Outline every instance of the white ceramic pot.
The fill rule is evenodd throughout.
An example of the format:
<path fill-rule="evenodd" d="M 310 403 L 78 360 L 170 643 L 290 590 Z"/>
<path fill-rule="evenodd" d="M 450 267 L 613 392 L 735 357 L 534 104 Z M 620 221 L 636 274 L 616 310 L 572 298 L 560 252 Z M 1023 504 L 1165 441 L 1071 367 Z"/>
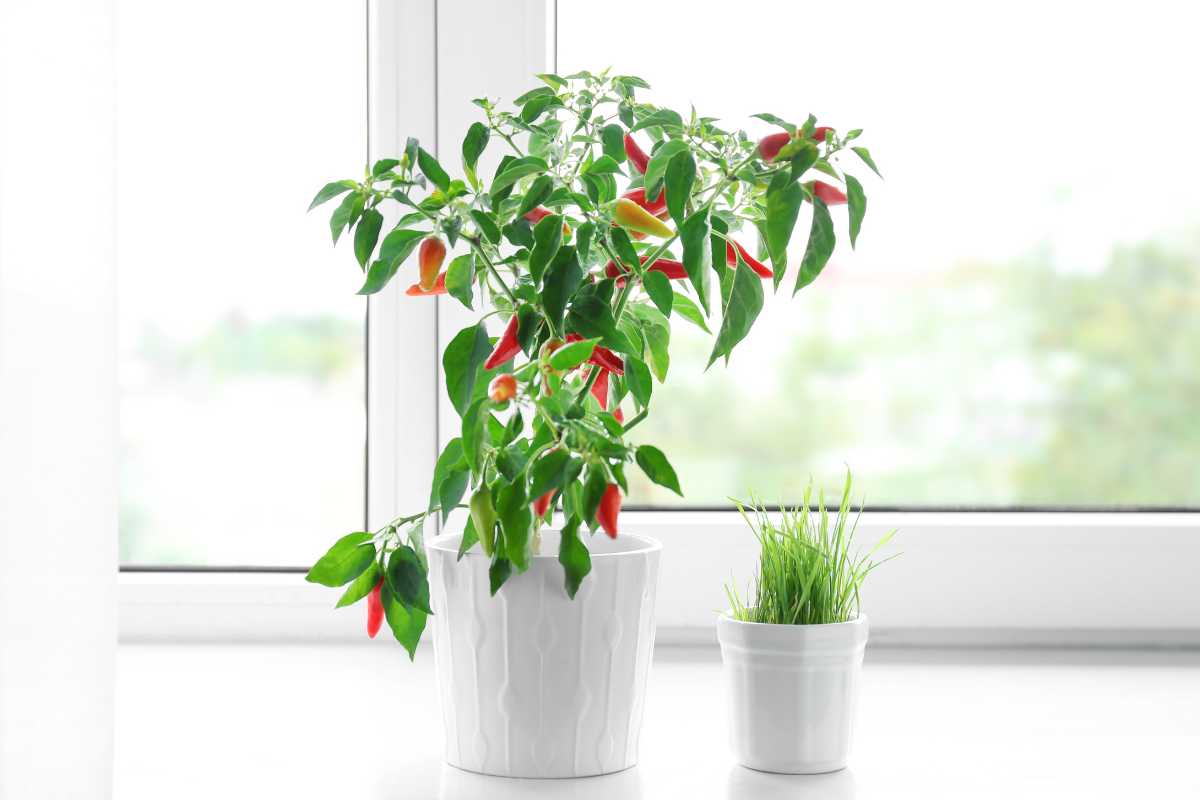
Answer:
<path fill-rule="evenodd" d="M 652 539 L 624 533 L 615 540 L 597 534 L 587 541 L 593 565 L 573 601 L 565 592 L 562 567 L 557 560 L 559 533 L 543 531 L 541 549 L 526 573 L 513 575 L 493 598 L 489 595 L 488 558 L 476 547 L 457 562 L 459 535 L 436 537 L 428 542 L 434 646 L 445 730 L 445 759 L 453 766 L 482 773 L 512 777 L 559 778 L 605 774 L 625 769 L 636 764 L 645 690 L 653 649 L 655 601 L 661 545 Z"/>
<path fill-rule="evenodd" d="M 868 635 L 868 623 L 864 614 L 852 622 L 820 625 L 777 625 L 741 622 L 725 614 L 718 619 L 718 636 L 723 658 L 732 748 L 740 763 L 753 769 L 784 773 L 824 773 L 846 767 L 858 699 L 861 668 Z"/>

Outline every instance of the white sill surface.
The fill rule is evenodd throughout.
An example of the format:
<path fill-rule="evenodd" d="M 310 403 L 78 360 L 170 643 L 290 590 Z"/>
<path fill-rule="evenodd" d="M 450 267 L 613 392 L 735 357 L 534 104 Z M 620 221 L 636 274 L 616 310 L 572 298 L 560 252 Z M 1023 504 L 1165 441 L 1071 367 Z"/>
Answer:
<path fill-rule="evenodd" d="M 848 770 L 823 776 L 777 776 L 737 767 L 727 749 L 719 657 L 715 649 L 659 647 L 651 676 L 638 767 L 616 775 L 572 781 L 527 781 L 484 777 L 449 768 L 441 761 L 441 724 L 431 650 L 424 646 L 415 664 L 381 634 L 379 641 L 361 645 L 123 644 L 118 651 L 115 797 L 124 800 L 236 797 L 400 799 L 413 798 L 600 798 L 626 800 L 645 798 L 1059 798 L 1200 797 L 1200 652 L 958 651 L 868 649 L 855 743 Z"/>

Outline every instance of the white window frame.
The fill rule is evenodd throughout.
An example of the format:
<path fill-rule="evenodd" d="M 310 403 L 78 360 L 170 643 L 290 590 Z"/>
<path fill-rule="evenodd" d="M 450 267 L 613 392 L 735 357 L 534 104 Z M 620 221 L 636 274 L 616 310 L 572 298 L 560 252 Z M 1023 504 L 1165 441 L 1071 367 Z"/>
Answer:
<path fill-rule="evenodd" d="M 901 645 L 1172 646 L 1200 644 L 1200 593 L 1192 591 L 1200 555 L 1200 514 L 1181 512 L 920 512 L 867 512 L 860 526 L 861 541 L 868 544 L 892 528 L 901 530 L 893 548 L 904 556 L 873 575 L 863 599 L 877 642 Z M 530 75 L 555 69 L 556 7 L 554 0 L 478 3 L 471 0 L 369 0 L 370 157 L 399 152 L 407 135 L 432 143 L 445 163 L 456 165 L 462 133 L 475 118 L 471 97 L 511 98 L 528 88 Z M 402 303 L 401 287 L 395 284 L 370 300 L 368 333 L 368 521 L 372 527 L 424 502 L 438 448 L 456 432 L 459 420 L 441 388 L 440 351 L 452 335 L 478 317 L 455 302 Z M 305 583 L 299 574 L 137 573 L 121 575 L 120 631 L 124 640 L 363 640 L 361 613 L 331 610 L 334 594 Z M 714 614 L 724 606 L 724 584 L 735 577 L 744 582 L 754 570 L 755 544 L 736 513 L 679 510 L 626 512 L 622 528 L 654 536 L 665 544 L 657 610 L 660 642 L 712 642 Z"/>

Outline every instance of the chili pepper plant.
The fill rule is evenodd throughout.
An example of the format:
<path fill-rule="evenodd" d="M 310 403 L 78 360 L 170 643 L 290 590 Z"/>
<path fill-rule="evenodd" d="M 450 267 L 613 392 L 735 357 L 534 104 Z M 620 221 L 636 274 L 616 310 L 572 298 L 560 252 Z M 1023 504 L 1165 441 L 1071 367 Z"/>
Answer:
<path fill-rule="evenodd" d="M 592 567 L 582 531 L 616 537 L 630 469 L 639 469 L 652 481 L 682 495 L 680 482 L 666 455 L 652 443 L 632 444 L 629 434 L 649 415 L 655 383 L 667 379 L 672 320 L 679 318 L 714 337 L 709 364 L 728 358 L 749 333 L 764 304 L 765 285 L 777 292 L 788 273 L 788 252 L 803 204 L 811 205 L 811 223 L 800 264 L 793 269 L 792 294 L 815 281 L 835 248 L 831 206 L 847 205 L 851 246 L 859 235 L 867 204 L 861 183 L 842 167 L 846 151 L 878 174 L 868 149 L 853 144 L 861 130 L 840 132 L 809 117 L 798 125 L 769 113 L 754 115 L 781 130 L 757 141 L 693 111 L 686 115 L 638 99 L 645 80 L 607 72 L 538 76 L 543 84 L 518 97 L 511 109 L 477 98 L 482 119 L 470 125 L 461 147 L 460 178 L 413 138 L 397 157 L 379 160 L 358 180 L 333 181 L 319 190 L 309 209 L 341 197 L 329 218 L 333 242 L 349 237 L 363 277 L 361 295 L 376 294 L 400 275 L 415 250 L 419 264 L 406 293 L 416 299 L 445 294 L 480 314 L 480 320 L 452 337 L 442 356 L 446 392 L 461 420 L 461 434 L 449 441 L 437 459 L 428 506 L 397 517 L 378 530 L 352 533 L 338 540 L 308 573 L 308 581 L 345 589 L 338 607 L 368 599 L 368 631 L 373 637 L 383 618 L 412 657 L 431 608 L 422 535 L 428 517 L 469 507 L 460 555 L 478 545 L 490 559 L 491 592 L 528 568 L 539 543 L 539 528 L 562 510 L 560 559 L 567 593 L 573 597 Z M 480 174 L 480 158 L 489 147 L 504 151 L 493 174 Z M 486 322 L 495 316 L 500 338 L 490 337 Z"/>

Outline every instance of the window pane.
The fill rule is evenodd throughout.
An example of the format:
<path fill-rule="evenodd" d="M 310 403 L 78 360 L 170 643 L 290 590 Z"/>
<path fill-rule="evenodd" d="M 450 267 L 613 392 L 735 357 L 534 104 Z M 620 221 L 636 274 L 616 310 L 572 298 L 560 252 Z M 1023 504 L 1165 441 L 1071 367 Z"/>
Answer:
<path fill-rule="evenodd" d="M 217 1 L 191 4 L 119 0 L 117 21 L 118 165 L 118 232 L 122 451 L 121 552 L 123 563 L 297 565 L 311 562 L 335 532 L 361 523 L 364 491 L 364 305 L 345 280 L 345 253 L 335 254 L 321 213 L 303 213 L 315 190 L 331 177 L 357 174 L 366 156 L 365 24 L 362 4 Z"/>
<path fill-rule="evenodd" d="M 717 504 L 755 488 L 767 502 L 796 499 L 810 474 L 829 487 L 849 464 L 874 505 L 981 505 L 1200 506 L 1200 148 L 1200 107 L 1193 101 L 1200 56 L 1192 41 L 1199 13 L 1192 5 L 1167 2 L 1112 5 L 1033 2 L 980 5 L 948 2 L 867 0 L 851 4 L 760 4 L 742 14 L 726 3 L 611 1 L 602 15 L 574 3 L 559 4 L 559 71 L 612 67 L 650 80 L 655 100 L 768 133 L 750 114 L 766 110 L 800 122 L 809 111 L 840 130 L 859 127 L 888 180 L 863 179 L 870 206 L 857 252 L 848 249 L 844 213 L 837 214 L 839 247 L 824 275 L 792 300 L 790 275 L 728 367 L 701 375 L 712 342 L 683 322 L 675 327 L 679 349 L 668 385 L 655 393 L 656 413 L 636 433 L 673 456 L 688 495 L 685 502 L 643 480 L 633 487 L 633 502 Z M 797 264 L 809 223 L 802 215 L 791 263 Z M 664 32 L 660 41 L 629 35 L 630 18 L 640 30 Z M 869 172 L 844 160 L 861 177 Z"/>

